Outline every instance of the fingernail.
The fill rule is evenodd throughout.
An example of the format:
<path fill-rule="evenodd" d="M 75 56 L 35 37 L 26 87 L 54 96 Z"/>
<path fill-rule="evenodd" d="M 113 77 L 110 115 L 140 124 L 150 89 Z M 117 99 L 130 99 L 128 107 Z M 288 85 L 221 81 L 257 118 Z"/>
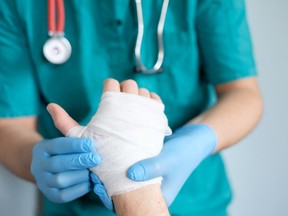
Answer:
<path fill-rule="evenodd" d="M 144 171 L 142 166 L 138 164 L 134 165 L 131 169 L 128 170 L 128 174 L 129 178 L 133 180 L 142 181 L 144 178 Z"/>
<path fill-rule="evenodd" d="M 101 185 L 100 184 L 96 184 L 94 187 L 94 192 L 99 196 L 103 196 L 106 192 L 105 188 Z"/>
<path fill-rule="evenodd" d="M 98 154 L 94 153 L 92 153 L 92 157 L 91 157 L 93 164 L 98 165 L 100 164 L 101 160 L 100 156 Z"/>
<path fill-rule="evenodd" d="M 135 180 L 134 169 L 132 168 L 128 170 L 128 177 L 133 180 Z"/>

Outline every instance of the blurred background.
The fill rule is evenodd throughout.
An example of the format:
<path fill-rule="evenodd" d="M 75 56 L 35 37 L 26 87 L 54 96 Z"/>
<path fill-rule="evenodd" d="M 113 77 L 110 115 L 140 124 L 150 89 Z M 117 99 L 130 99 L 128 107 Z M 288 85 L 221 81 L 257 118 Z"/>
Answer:
<path fill-rule="evenodd" d="M 259 79 L 265 102 L 265 112 L 262 120 L 254 132 L 237 145 L 223 152 L 224 157 L 234 192 L 234 198 L 229 210 L 231 216 L 288 216 L 288 155 L 288 113 L 287 115 L 288 108 L 288 0 L 246 0 L 249 21 L 253 40 L 256 59 L 260 76 Z M 31 184 L 11 175 L 7 170 L 0 165 L 0 216 L 32 216 L 36 215 L 38 205 L 36 188 Z"/>
<path fill-rule="evenodd" d="M 238 145 L 223 152 L 234 193 L 234 199 L 230 209 L 231 216 L 288 216 L 288 124 L 288 47 L 288 0 L 246 0 L 248 15 L 254 46 L 255 55 L 259 73 L 259 79 L 265 102 L 265 108 L 262 120 L 254 132 L 245 139 Z"/>

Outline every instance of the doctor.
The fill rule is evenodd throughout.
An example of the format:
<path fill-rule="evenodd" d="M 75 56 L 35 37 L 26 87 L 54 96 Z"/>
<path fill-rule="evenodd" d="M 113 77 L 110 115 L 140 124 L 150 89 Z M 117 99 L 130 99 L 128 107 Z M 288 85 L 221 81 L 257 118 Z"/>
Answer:
<path fill-rule="evenodd" d="M 86 124 L 97 109 L 102 91 L 103 80 L 111 77 L 118 80 L 133 79 L 138 85 L 158 94 L 165 105 L 165 111 L 174 134 L 166 140 L 163 150 L 159 156 L 139 162 L 128 170 L 127 176 L 136 181 L 140 181 L 163 176 L 162 191 L 172 215 L 227 215 L 226 211 L 231 199 L 231 191 L 219 151 L 236 143 L 251 131 L 259 120 L 262 112 L 262 101 L 256 79 L 256 70 L 245 10 L 244 0 L 174 0 L 168 1 L 158 0 L 134 1 L 130 0 L 86 1 L 71 0 L 64 3 L 58 0 L 48 5 L 46 0 L 34 1 L 1 0 L 0 6 L 0 161 L 12 172 L 26 180 L 36 182 L 39 187 L 46 186 L 42 191 L 45 196 L 44 215 L 114 215 L 102 203 L 92 190 L 87 167 L 97 165 L 98 161 L 79 165 L 76 170 L 68 165 L 50 170 L 51 174 L 63 177 L 63 185 L 49 187 L 46 178 L 42 178 L 40 165 L 37 173 L 31 174 L 30 167 L 41 163 L 41 158 L 36 154 L 32 155 L 32 148 L 44 143 L 57 153 L 56 157 L 51 157 L 50 162 L 62 165 L 72 158 L 80 158 L 84 155 L 68 147 L 62 155 L 60 147 L 67 144 L 85 145 L 85 139 L 56 138 L 63 135 L 55 128 L 52 120 L 46 109 L 47 104 L 51 102 L 57 103 L 67 110 L 70 115 L 81 124 Z M 105 189 L 98 185 L 95 190 L 107 207 L 109 202 L 105 197 Z"/>

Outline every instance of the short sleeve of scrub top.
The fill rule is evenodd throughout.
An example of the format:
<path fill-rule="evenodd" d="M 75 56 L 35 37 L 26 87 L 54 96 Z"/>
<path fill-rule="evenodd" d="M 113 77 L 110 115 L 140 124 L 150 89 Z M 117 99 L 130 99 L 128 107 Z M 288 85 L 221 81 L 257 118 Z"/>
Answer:
<path fill-rule="evenodd" d="M 0 118 L 10 117 L 31 116 L 38 114 L 38 93 L 33 73 L 34 72 L 33 65 L 31 60 L 27 42 L 25 36 L 24 29 L 19 28 L 23 25 L 16 15 L 17 14 L 14 1 L 0 1 L 0 79 Z"/>
<path fill-rule="evenodd" d="M 244 0 L 199 0 L 196 19 L 196 25 L 198 37 L 201 60 L 205 78 L 209 83 L 218 84 L 224 83 L 242 78 L 256 75 L 256 70 L 248 25 L 246 17 L 246 13 Z"/>

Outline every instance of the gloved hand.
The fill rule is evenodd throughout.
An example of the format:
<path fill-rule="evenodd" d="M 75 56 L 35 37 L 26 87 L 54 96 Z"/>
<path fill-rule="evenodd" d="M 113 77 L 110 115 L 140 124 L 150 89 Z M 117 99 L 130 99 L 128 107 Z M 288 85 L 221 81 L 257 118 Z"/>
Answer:
<path fill-rule="evenodd" d="M 80 197 L 88 192 L 92 189 L 92 184 L 90 180 L 89 172 L 88 168 L 96 167 L 100 162 L 100 158 L 98 154 L 93 151 L 95 145 L 91 140 L 82 138 L 55 138 L 57 139 L 44 140 L 35 145 L 33 149 L 31 168 L 31 172 L 34 177 L 39 188 L 46 197 L 50 200 L 57 203 L 63 203 L 68 202 Z"/>
<path fill-rule="evenodd" d="M 92 168 L 96 166 L 100 163 L 100 157 L 95 151 L 95 144 L 90 139 L 84 138 L 58 138 L 50 140 L 44 140 L 35 145 L 33 149 L 33 157 L 31 167 L 31 171 L 35 179 L 40 190 L 52 201 L 60 203 L 71 201 L 87 193 L 93 188 L 100 188 L 101 189 L 98 195 L 106 207 L 112 209 L 113 207 L 112 201 L 109 198 L 103 185 L 96 175 L 94 174 L 98 180 L 97 183 L 97 187 L 91 181 L 89 168 Z M 48 104 L 47 109 L 51 116 L 57 129 L 65 135 L 72 127 L 79 125 L 75 120 L 71 118 L 63 108 L 56 104 Z M 104 189 L 106 193 L 102 193 Z"/>
<path fill-rule="evenodd" d="M 162 186 L 161 186 L 164 197 L 168 206 L 171 205 L 175 198 L 187 179 L 193 171 L 200 163 L 204 159 L 214 151 L 217 143 L 217 137 L 214 131 L 208 126 L 204 124 L 196 124 L 194 125 L 189 125 L 181 127 L 165 140 L 164 146 L 161 152 L 158 156 L 140 161 L 129 168 L 128 173 L 129 178 L 136 181 L 143 181 L 162 176 L 163 177 Z"/>

